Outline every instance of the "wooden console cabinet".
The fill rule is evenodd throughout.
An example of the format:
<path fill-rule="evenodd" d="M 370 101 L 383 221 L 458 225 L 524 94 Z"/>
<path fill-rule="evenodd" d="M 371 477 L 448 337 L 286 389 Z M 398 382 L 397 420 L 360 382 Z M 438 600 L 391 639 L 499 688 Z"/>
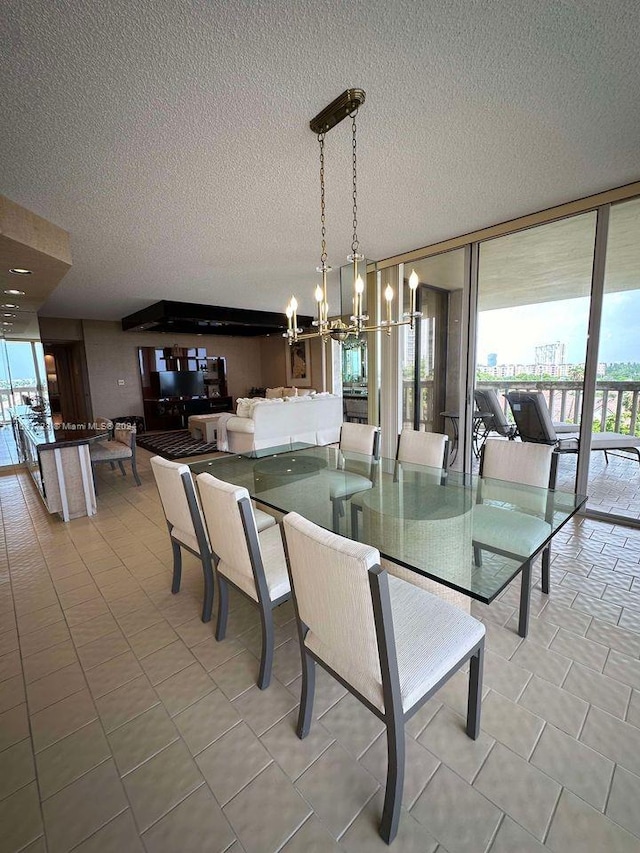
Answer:
<path fill-rule="evenodd" d="M 189 416 L 228 411 L 232 408 L 232 397 L 227 395 L 226 368 L 225 358 L 207 356 L 206 348 L 192 348 L 170 347 L 166 348 L 139 347 L 138 352 L 146 430 L 187 429 Z M 195 395 L 190 393 L 179 394 L 181 384 L 188 390 L 199 384 L 201 393 Z M 169 385 L 177 390 L 177 394 L 165 394 L 164 389 Z M 189 375 L 195 373 L 201 374 L 202 379 Z"/>

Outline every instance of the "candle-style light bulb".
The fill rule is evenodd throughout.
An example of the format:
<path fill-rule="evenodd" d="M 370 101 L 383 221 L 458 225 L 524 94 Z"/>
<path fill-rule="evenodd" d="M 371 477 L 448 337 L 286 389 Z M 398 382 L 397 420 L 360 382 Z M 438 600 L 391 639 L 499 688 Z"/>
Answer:
<path fill-rule="evenodd" d="M 323 294 L 322 288 L 318 285 L 317 285 L 314 292 L 314 296 L 317 303 L 321 303 L 322 302 L 324 297 Z"/>
<path fill-rule="evenodd" d="M 359 274 L 355 280 L 355 313 L 358 317 L 362 315 L 362 295 L 364 291 L 364 282 L 361 276 Z"/>
<path fill-rule="evenodd" d="M 290 304 L 292 311 L 292 317 L 294 334 L 297 340 L 297 315 L 298 303 L 296 298 L 292 295 L 290 302 Z"/>
<path fill-rule="evenodd" d="M 288 323 L 288 330 L 292 330 L 292 324 L 293 310 L 290 302 L 288 305 L 287 303 L 286 311 L 285 311 Z"/>
<path fill-rule="evenodd" d="M 414 269 L 411 274 L 409 278 L 410 298 L 410 314 L 415 316 L 416 310 L 416 290 L 419 283 L 419 279 L 417 274 Z"/>
<path fill-rule="evenodd" d="M 394 291 L 389 283 L 384 290 L 384 296 L 386 303 L 386 312 L 387 332 L 390 333 L 390 327 L 392 323 L 391 308 L 392 301 L 394 296 Z"/>

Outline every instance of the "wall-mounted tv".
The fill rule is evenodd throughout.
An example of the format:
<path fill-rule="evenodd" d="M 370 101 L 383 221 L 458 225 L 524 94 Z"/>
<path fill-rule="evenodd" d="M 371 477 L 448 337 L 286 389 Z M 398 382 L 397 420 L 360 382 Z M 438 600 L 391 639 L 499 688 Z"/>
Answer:
<path fill-rule="evenodd" d="M 158 371 L 159 387 L 159 392 L 161 397 L 184 397 L 205 396 L 204 374 L 200 371 Z"/>

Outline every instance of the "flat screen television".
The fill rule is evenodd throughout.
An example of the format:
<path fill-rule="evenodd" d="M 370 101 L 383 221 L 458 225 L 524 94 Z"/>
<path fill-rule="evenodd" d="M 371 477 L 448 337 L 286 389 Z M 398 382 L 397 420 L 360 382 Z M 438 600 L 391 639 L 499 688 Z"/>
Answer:
<path fill-rule="evenodd" d="M 159 387 L 159 392 L 161 397 L 184 397 L 205 396 L 204 374 L 200 371 L 158 371 Z"/>

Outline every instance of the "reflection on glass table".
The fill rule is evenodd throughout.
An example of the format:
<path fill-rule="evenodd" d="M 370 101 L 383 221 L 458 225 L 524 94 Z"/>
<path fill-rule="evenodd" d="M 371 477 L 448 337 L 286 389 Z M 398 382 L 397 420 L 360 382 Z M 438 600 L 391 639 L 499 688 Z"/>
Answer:
<path fill-rule="evenodd" d="M 396 460 L 383 458 L 376 463 L 372 488 L 358 495 L 363 517 L 356 527 L 352 524 L 350 511 L 345 513 L 340 533 L 376 547 L 392 572 L 422 585 L 434 582 L 463 596 L 489 604 L 524 568 L 519 629 L 522 636 L 526 634 L 528 620 L 530 560 L 584 504 L 586 497 L 572 493 L 512 484 L 493 480 L 491 484 L 492 500 L 506 512 L 539 514 L 536 508 L 543 506 L 548 525 L 539 526 L 547 533 L 538 541 L 533 538 L 527 545 L 528 553 L 517 554 L 509 552 L 510 542 L 505 540 L 502 553 L 485 552 L 481 565 L 474 565 L 473 519 L 480 477 L 450 471 L 446 472 L 413 464 L 400 466 Z M 299 445 L 294 448 L 277 448 L 249 455 L 236 455 L 198 461 L 189 465 L 194 475 L 205 471 L 221 479 L 246 488 L 252 498 L 266 507 L 281 513 L 295 511 L 327 529 L 332 529 L 331 485 L 345 463 L 344 456 L 336 448 Z M 371 459 L 350 453 L 345 467 L 358 462 L 369 463 Z"/>

